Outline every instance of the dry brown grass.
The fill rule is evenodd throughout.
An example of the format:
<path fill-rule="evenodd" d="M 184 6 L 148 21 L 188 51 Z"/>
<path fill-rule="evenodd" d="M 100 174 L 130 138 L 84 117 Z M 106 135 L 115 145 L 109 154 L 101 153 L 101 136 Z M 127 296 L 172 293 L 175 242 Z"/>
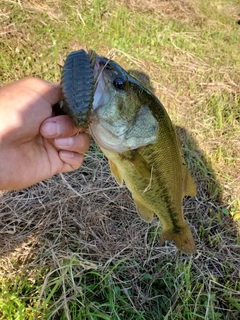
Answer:
<path fill-rule="evenodd" d="M 129 284 L 133 293 L 131 297 L 133 309 L 139 310 L 150 308 L 153 297 L 148 293 L 148 285 L 142 286 L 142 267 L 148 273 L 153 275 L 152 283 L 161 279 L 165 269 L 165 265 L 173 266 L 177 264 L 186 262 L 190 259 L 179 253 L 173 243 L 168 242 L 163 246 L 159 247 L 159 222 L 156 217 L 151 225 L 142 221 L 136 213 L 131 197 L 127 189 L 118 187 L 110 174 L 107 161 L 100 153 L 96 151 L 87 155 L 83 167 L 72 173 L 56 176 L 30 188 L 20 191 L 7 192 L 1 197 L 0 208 L 0 252 L 1 256 L 0 265 L 0 275 L 11 277 L 21 274 L 34 281 L 36 268 L 51 268 L 46 276 L 39 296 L 45 297 L 45 291 L 51 283 L 50 279 L 53 274 L 63 277 L 67 292 L 55 303 L 63 308 L 64 298 L 73 299 L 81 287 L 82 274 L 87 270 L 97 270 L 103 273 L 123 259 L 127 259 L 126 265 L 127 271 L 122 279 L 115 275 L 115 281 L 120 285 L 125 285 L 126 279 L 132 279 Z M 204 286 L 208 285 L 209 277 L 212 278 L 214 290 L 224 290 L 227 273 L 232 287 L 239 278 L 239 267 L 240 249 L 236 242 L 236 227 L 229 216 L 219 213 L 218 193 L 214 195 L 213 190 L 217 187 L 214 177 L 210 188 L 209 178 L 199 170 L 195 170 L 195 177 L 198 187 L 198 195 L 194 198 L 187 198 L 184 202 L 185 216 L 190 224 L 195 236 L 198 252 L 197 256 L 193 258 L 191 270 L 204 282 Z M 73 287 L 68 284 L 72 281 L 64 275 L 65 269 L 63 265 L 72 263 L 74 277 L 78 277 L 80 282 Z M 197 157 L 202 159 L 203 168 L 207 164 L 199 151 L 193 149 L 191 154 L 188 149 L 188 162 L 194 166 Z M 185 144 L 189 143 L 190 138 L 183 129 L 179 128 L 182 139 L 188 139 Z M 229 262 L 226 266 L 226 256 Z M 72 261 L 77 261 L 77 267 Z"/>
<path fill-rule="evenodd" d="M 107 161 L 100 153 L 90 153 L 86 158 L 84 164 L 80 170 L 69 174 L 60 175 L 22 191 L 7 192 L 2 196 L 1 207 L 1 253 L 6 254 L 14 250 L 29 257 L 30 248 L 26 251 L 26 242 L 28 247 L 30 242 L 34 244 L 41 243 L 41 239 L 50 238 L 48 250 L 61 251 L 67 248 L 75 252 L 81 245 L 81 252 L 85 255 L 93 256 L 95 261 L 104 262 L 126 250 L 123 255 L 130 253 L 135 246 L 141 247 L 141 238 L 137 234 L 142 228 L 143 232 L 148 226 L 137 217 L 131 198 L 126 188 L 120 189 L 115 183 L 110 174 Z M 40 247 L 42 254 L 46 253 L 46 247 Z M 52 241 L 58 245 L 53 248 L 50 244 Z"/>

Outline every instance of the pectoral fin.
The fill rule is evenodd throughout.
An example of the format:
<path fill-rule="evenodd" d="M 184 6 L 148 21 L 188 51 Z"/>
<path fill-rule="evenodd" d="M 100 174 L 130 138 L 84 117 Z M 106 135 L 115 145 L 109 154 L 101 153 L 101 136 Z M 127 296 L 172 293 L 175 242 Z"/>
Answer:
<path fill-rule="evenodd" d="M 123 179 L 121 173 L 118 168 L 115 164 L 115 163 L 110 160 L 109 159 L 109 164 L 112 175 L 114 176 L 118 184 L 121 186 L 123 185 Z"/>
<path fill-rule="evenodd" d="M 134 199 L 134 200 L 136 207 L 137 211 L 141 217 L 141 218 L 147 222 L 152 222 L 153 216 L 155 214 L 140 202 L 138 200 Z"/>
<path fill-rule="evenodd" d="M 149 164 L 146 161 L 137 151 L 138 150 L 132 150 L 131 153 L 131 157 L 129 160 L 141 176 L 148 180 L 151 178 L 151 168 Z"/>

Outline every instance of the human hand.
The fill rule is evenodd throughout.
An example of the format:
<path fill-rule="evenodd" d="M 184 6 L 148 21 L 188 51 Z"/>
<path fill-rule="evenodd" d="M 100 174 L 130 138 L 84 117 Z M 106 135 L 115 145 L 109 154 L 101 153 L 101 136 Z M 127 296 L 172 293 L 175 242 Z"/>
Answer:
<path fill-rule="evenodd" d="M 61 172 L 68 172 L 76 169 L 80 167 L 83 161 L 83 154 L 88 150 L 90 142 L 89 135 L 83 131 L 80 133 L 67 115 L 54 116 L 52 110 L 52 106 L 61 100 L 61 94 L 60 85 L 56 83 L 50 83 L 37 78 L 25 78 L 5 86 L 0 89 L 0 190 L 13 190 L 25 188 Z"/>

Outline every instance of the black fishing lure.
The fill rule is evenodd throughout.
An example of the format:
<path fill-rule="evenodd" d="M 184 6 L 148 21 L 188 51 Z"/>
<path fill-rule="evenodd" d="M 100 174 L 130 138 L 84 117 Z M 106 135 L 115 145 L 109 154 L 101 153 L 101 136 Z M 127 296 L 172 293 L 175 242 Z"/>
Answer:
<path fill-rule="evenodd" d="M 62 107 L 63 111 L 67 114 L 78 128 L 87 127 L 89 124 L 90 115 L 92 110 L 92 106 L 94 91 L 94 81 L 93 70 L 88 54 L 82 49 L 77 51 L 71 52 L 67 57 L 63 68 L 61 84 L 63 95 L 63 103 Z"/>

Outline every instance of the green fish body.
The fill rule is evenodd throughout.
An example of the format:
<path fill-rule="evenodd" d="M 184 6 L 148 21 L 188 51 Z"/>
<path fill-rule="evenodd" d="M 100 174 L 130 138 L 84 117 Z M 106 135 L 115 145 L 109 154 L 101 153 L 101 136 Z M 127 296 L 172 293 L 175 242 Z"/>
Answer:
<path fill-rule="evenodd" d="M 194 196 L 196 192 L 196 187 L 184 161 L 177 133 L 164 107 L 154 95 L 113 61 L 99 56 L 91 51 L 90 56 L 93 65 L 96 84 L 90 127 L 92 135 L 109 161 L 111 172 L 120 186 L 124 181 L 131 193 L 138 212 L 142 218 L 148 222 L 152 221 L 154 213 L 159 217 L 163 227 L 161 238 L 161 244 L 166 240 L 173 240 L 178 248 L 185 253 L 196 254 L 196 246 L 190 229 L 183 216 L 182 201 L 184 196 Z"/>

